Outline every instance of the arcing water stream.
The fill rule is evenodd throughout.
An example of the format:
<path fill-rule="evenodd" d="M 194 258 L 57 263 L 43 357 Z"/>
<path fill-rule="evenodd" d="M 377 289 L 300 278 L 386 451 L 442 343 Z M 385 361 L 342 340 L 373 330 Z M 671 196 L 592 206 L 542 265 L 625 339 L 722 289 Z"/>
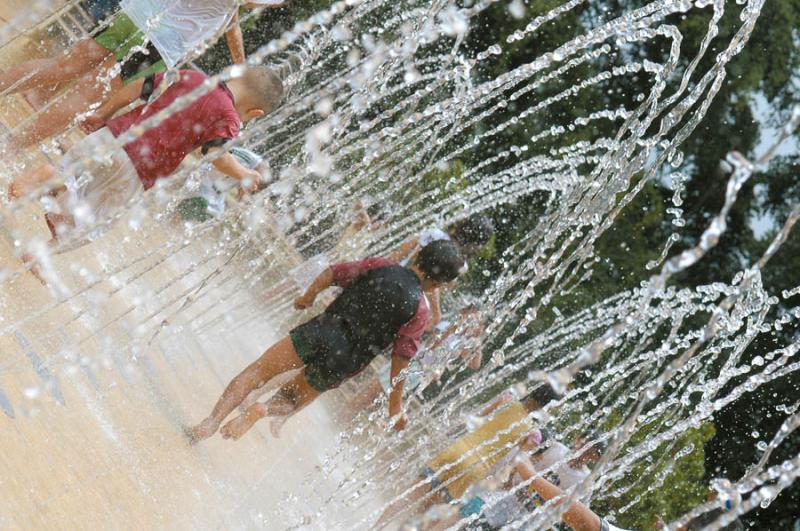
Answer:
<path fill-rule="evenodd" d="M 76 369 L 144 371 L 142 357 L 158 345 L 180 343 L 184 338 L 250 336 L 265 347 L 301 317 L 286 317 L 297 289 L 287 271 L 303 258 L 325 250 L 332 259 L 385 253 L 430 224 L 443 225 L 524 202 L 534 205 L 538 216 L 499 257 L 501 268 L 476 297 L 485 326 L 474 347 L 484 349 L 485 364 L 475 373 L 442 355 L 427 371 L 452 373 L 435 395 L 412 400 L 410 426 L 398 435 L 387 429 L 383 394 L 338 426 L 339 435 L 321 458 L 321 467 L 287 488 L 277 511 L 249 521 L 227 520 L 233 526 L 282 523 L 319 528 L 370 528 L 390 502 L 424 482 L 418 475 L 430 458 L 482 422 L 474 413 L 503 388 L 551 385 L 562 397 L 531 416 L 536 426 L 549 428 L 565 441 L 590 432 L 592 438 L 568 458 L 602 442 L 605 449 L 589 475 L 566 494 L 610 510 L 603 516 L 624 526 L 638 506 L 677 487 L 672 483 L 697 447 L 696 437 L 725 406 L 748 399 L 757 388 L 797 374 L 797 292 L 768 293 L 760 277 L 800 216 L 797 204 L 759 262 L 743 264 L 739 275 L 709 284 L 677 288 L 672 280 L 704 259 L 727 229 L 726 220 L 745 182 L 771 163 L 772 147 L 750 160 L 732 150 L 721 165 L 727 169 L 724 204 L 696 241 L 681 251 L 672 248 L 681 235 L 670 236 L 638 288 L 623 291 L 586 307 L 558 310 L 559 301 L 589 281 L 600 256 L 596 244 L 649 182 L 674 182 L 674 210 L 680 218 L 682 183 L 693 162 L 682 155 L 681 146 L 702 121 L 727 76 L 726 65 L 747 45 L 764 1 L 663 0 L 633 5 L 573 0 L 546 8 L 516 0 L 502 7 L 511 28 L 496 42 L 478 51 L 464 44 L 472 33 L 486 31 L 487 14 L 499 12 L 498 2 L 348 0 L 334 3 L 249 56 L 249 61 L 283 69 L 288 92 L 279 110 L 251 125 L 234 143 L 259 152 L 270 163 L 269 186 L 205 223 L 174 222 L 180 200 L 194 194 L 191 184 L 213 155 L 190 161 L 170 182 L 148 193 L 142 203 L 118 213 L 117 227 L 85 249 L 55 254 L 44 245 L 38 193 L 4 205 L 0 216 L 14 254 L 33 253 L 49 283 L 49 294 L 20 303 L 31 282 L 20 260 L 4 260 L 1 338 L 10 340 L 33 326 L 40 347 L 39 384 L 23 386 L 23 407 L 2 391 L 3 382 L 21 378 L 24 358 L 0 357 L 0 403 L 6 412 L 54 407 L 43 399 L 57 380 L 87 377 Z M 680 514 L 664 515 L 671 530 L 719 507 L 726 508 L 705 528 L 717 529 L 776 498 L 798 477 L 800 454 L 780 463 L 769 458 L 799 427 L 796 398 L 787 395 L 781 430 L 758 437 L 763 456 L 743 477 L 700 479 L 718 493 L 714 501 L 685 503 Z M 5 24 L 0 34 L 5 51 L 34 31 L 36 17 L 61 14 L 65 8 L 41 0 Z M 364 196 L 384 210 L 385 222 L 334 250 L 335 239 L 352 222 L 351 206 Z M 550 503 L 519 517 L 507 528 L 547 529 L 559 522 L 568 505 Z M 554 43 L 539 37 L 561 19 L 582 19 L 584 30 Z M 509 64 L 506 56 L 518 46 L 540 46 L 551 45 L 526 64 Z M 736 12 L 738 25 L 726 42 L 718 37 L 725 11 Z M 31 160 L 6 154 L 7 175 L 30 168 Z M 775 141 L 776 146 L 793 135 L 800 121 L 798 109 Z M 331 483 L 337 488 L 313 503 L 303 503 L 303 492 L 325 492 Z M 167 109 L 172 113 L 210 89 L 205 86 Z M 779 338 L 753 358 L 749 350 L 765 337 Z M 702 37 L 682 35 L 688 19 L 704 29 Z M 299 413 L 285 428 L 313 432 Z M 221 80 L 241 76 L 242 66 L 231 66 L 218 74 Z M 566 106 L 575 109 L 570 124 L 553 120 Z M 419 508 L 411 502 L 395 523 L 413 519 Z M 115 141 L 119 146 L 145 130 L 137 127 Z M 213 386 L 199 400 L 208 406 L 220 389 Z M 473 525 L 475 517 L 454 524 L 460 529 Z M 268 322 L 272 337 L 256 333 Z M 505 496 L 525 492 L 525 481 Z M 644 90 L 631 98 L 623 89 Z M 18 135 L 26 122 L 8 130 Z"/>

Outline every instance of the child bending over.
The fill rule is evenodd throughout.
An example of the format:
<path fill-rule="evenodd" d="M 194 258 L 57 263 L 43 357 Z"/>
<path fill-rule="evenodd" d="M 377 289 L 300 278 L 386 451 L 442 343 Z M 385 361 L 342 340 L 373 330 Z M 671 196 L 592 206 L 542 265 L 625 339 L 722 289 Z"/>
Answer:
<path fill-rule="evenodd" d="M 121 106 L 139 96 L 143 101 L 142 105 L 108 122 L 75 145 L 62 160 L 59 169 L 46 165 L 13 181 L 9 187 L 9 196 L 12 200 L 32 193 L 46 192 L 56 198 L 45 218 L 52 235 L 51 245 L 63 234 L 89 241 L 100 235 L 96 229 L 108 224 L 120 207 L 134 202 L 160 179 L 171 175 L 190 152 L 201 149 L 204 154 L 213 149 L 218 149 L 238 135 L 242 122 L 262 116 L 275 108 L 282 97 L 283 88 L 279 77 L 266 67 L 248 67 L 241 76 L 219 84 L 207 93 L 165 118 L 155 126 L 139 131 L 140 135 L 120 148 L 116 138 L 168 108 L 176 99 L 187 95 L 208 81 L 207 76 L 197 71 L 183 70 L 178 72 L 179 78 L 152 102 L 145 104 L 165 80 L 162 73 L 129 84 L 116 98 Z M 260 174 L 243 166 L 231 154 L 227 153 L 212 161 L 217 170 L 240 181 L 246 189 L 253 189 L 259 184 Z M 65 181 L 65 186 L 52 187 L 52 181 L 58 172 Z"/>
<path fill-rule="evenodd" d="M 334 285 L 345 289 L 321 314 L 291 331 L 288 336 L 279 341 L 231 381 L 209 416 L 198 425 L 187 429 L 187 435 L 193 443 L 210 437 L 251 392 L 283 373 L 302 368 L 300 372 L 265 403 L 256 403 L 221 428 L 223 438 L 238 439 L 251 428 L 256 421 L 266 416 L 284 416 L 300 410 L 326 391 L 336 387 L 365 368 L 382 351 L 393 344 L 392 365 L 393 386 L 389 401 L 389 416 L 395 419 L 395 429 L 402 429 L 407 421 L 401 413 L 404 383 L 401 373 L 418 350 L 420 339 L 429 319 L 429 305 L 424 293 L 453 281 L 461 272 L 464 261 L 456 245 L 451 242 L 433 242 L 420 251 L 412 265 L 404 268 L 385 258 L 374 257 L 359 261 L 333 265 L 318 276 L 305 293 L 295 300 L 295 308 L 302 309 L 311 307 L 318 294 Z"/>

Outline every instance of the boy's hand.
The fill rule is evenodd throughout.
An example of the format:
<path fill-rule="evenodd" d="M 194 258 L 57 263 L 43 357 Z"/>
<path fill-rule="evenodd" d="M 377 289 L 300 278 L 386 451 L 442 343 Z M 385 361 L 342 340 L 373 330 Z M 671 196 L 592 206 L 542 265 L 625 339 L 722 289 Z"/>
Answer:
<path fill-rule="evenodd" d="M 105 119 L 97 113 L 93 112 L 84 117 L 84 118 L 78 125 L 80 129 L 84 134 L 88 135 L 97 131 L 103 127 L 105 123 Z"/>
<path fill-rule="evenodd" d="M 404 430 L 408 423 L 408 418 L 405 413 L 401 413 L 401 414 L 394 418 L 389 420 L 394 420 L 392 427 L 393 431 L 399 431 Z"/>
<path fill-rule="evenodd" d="M 245 176 L 241 181 L 242 188 L 245 192 L 252 193 L 258 191 L 261 178 L 260 173 L 254 170 L 249 170 Z"/>
<path fill-rule="evenodd" d="M 313 306 L 314 300 L 304 294 L 295 298 L 294 305 L 295 309 L 299 310 L 303 310 L 309 308 Z"/>

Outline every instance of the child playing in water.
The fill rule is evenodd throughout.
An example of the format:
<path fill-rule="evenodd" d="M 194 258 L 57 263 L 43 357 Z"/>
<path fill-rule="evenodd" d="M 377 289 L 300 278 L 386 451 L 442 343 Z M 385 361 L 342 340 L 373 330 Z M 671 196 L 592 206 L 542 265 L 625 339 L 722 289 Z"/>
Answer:
<path fill-rule="evenodd" d="M 63 54 L 51 58 L 30 60 L 0 74 L 0 94 L 23 92 L 35 88 L 57 87 L 67 82 L 76 81 L 75 85 L 52 107 L 38 114 L 32 123 L 13 139 L 8 151 L 12 153 L 63 131 L 77 114 L 89 111 L 92 104 L 100 104 L 126 84 L 141 77 L 169 68 L 173 69 L 203 50 L 224 30 L 234 63 L 242 63 L 245 59 L 241 30 L 238 25 L 239 0 L 209 0 L 199 3 L 188 0 L 122 0 L 121 11 L 104 30 L 92 38 L 82 40 Z M 243 4 L 248 8 L 279 7 L 283 0 L 254 0 Z M 103 118 L 111 115 L 108 108 L 102 108 L 99 113 Z"/>
<path fill-rule="evenodd" d="M 511 457 L 515 455 L 513 448 L 520 447 L 520 451 L 527 452 L 536 447 L 541 439 L 533 428 L 529 413 L 545 406 L 558 397 L 548 385 L 542 385 L 521 402 L 513 391 L 506 392 L 481 412 L 479 416 L 488 419 L 476 429 L 460 438 L 433 458 L 423 470 L 418 484 L 413 490 L 390 505 L 379 519 L 378 526 L 383 525 L 402 511 L 421 512 L 437 503 L 448 503 L 462 497 L 470 486 L 488 477 L 499 463 L 511 452 Z"/>
<path fill-rule="evenodd" d="M 461 310 L 453 323 L 442 320 L 434 328 L 421 355 L 417 356 L 409 369 L 406 380 L 408 391 L 421 396 L 423 390 L 440 379 L 445 369 L 455 361 L 460 359 L 466 367 L 472 370 L 480 369 L 482 358 L 481 351 L 473 340 L 479 337 L 483 328 L 478 308 L 471 304 Z M 382 370 L 379 375 L 381 387 L 386 391 L 390 388 L 389 373 Z M 371 402 L 381 389 L 375 389 L 359 402 Z"/>
<path fill-rule="evenodd" d="M 222 147 L 225 142 L 237 136 L 242 122 L 262 116 L 276 107 L 282 95 L 282 85 L 279 77 L 266 67 L 250 67 L 227 84 L 221 83 L 207 93 L 126 143 L 120 149 L 118 138 L 170 106 L 176 99 L 185 96 L 207 82 L 208 77 L 197 71 L 178 71 L 179 79 L 151 103 L 140 106 L 112 120 L 74 146 L 62 160 L 58 173 L 66 180 L 66 186 L 55 188 L 50 193 L 56 196 L 56 203 L 45 216 L 52 235 L 51 245 L 55 244 L 59 236 L 70 232 L 84 242 L 95 238 L 119 208 L 134 201 L 160 179 L 174 172 L 188 153 L 200 148 L 204 153 Z M 11 183 L 8 195 L 13 199 L 47 188 L 58 170 L 47 165 Z M 244 188 L 251 189 L 257 186 L 260 177 L 258 172 L 245 168 L 229 152 L 214 159 L 213 164 L 219 171 L 241 182 Z M 146 101 L 165 79 L 161 73 L 127 85 L 119 100 L 127 100 L 137 93 Z"/>
<path fill-rule="evenodd" d="M 253 404 L 245 412 L 222 427 L 221 434 L 226 438 L 238 439 L 251 428 L 254 423 L 265 416 L 284 416 L 299 411 L 326 391 L 336 387 L 368 365 L 374 357 L 393 344 L 392 371 L 394 384 L 389 401 L 389 415 L 395 422 L 394 429 L 402 429 L 406 422 L 405 415 L 401 415 L 404 379 L 400 375 L 417 351 L 420 339 L 429 318 L 429 307 L 424 293 L 453 281 L 462 271 L 463 257 L 454 243 L 441 241 L 430 244 L 418 253 L 412 265 L 404 268 L 385 258 L 374 257 L 359 261 L 334 265 L 323 272 L 295 302 L 295 308 L 302 309 L 312 306 L 319 293 L 334 285 L 344 288 L 341 294 L 318 316 L 293 330 L 231 381 L 209 416 L 195 427 L 187 429 L 187 435 L 193 443 L 213 436 L 225 419 L 254 390 L 286 372 L 301 368 L 301 372 L 266 402 Z"/>
<path fill-rule="evenodd" d="M 394 260 L 401 264 L 412 259 L 415 253 L 432 241 L 445 240 L 452 240 L 458 245 L 462 253 L 468 259 L 478 253 L 488 242 L 494 233 L 494 226 L 492 220 L 487 215 L 476 215 L 455 224 L 446 232 L 434 227 L 424 231 L 417 236 L 406 241 L 394 252 L 390 255 L 390 259 Z M 438 291 L 431 295 L 432 314 L 431 327 L 435 326 L 441 319 L 440 295 Z"/>
<path fill-rule="evenodd" d="M 533 462 L 539 470 L 548 471 L 548 478 L 556 485 L 566 490 L 586 479 L 591 473 L 590 466 L 597 462 L 606 448 L 605 442 L 600 440 L 597 433 L 590 433 L 577 437 L 574 442 L 572 451 L 565 445 L 549 436 L 543 443 L 541 450 L 532 457 Z M 573 451 L 580 452 L 574 459 L 568 459 Z M 585 445 L 589 441 L 596 441 L 590 446 Z"/>
<path fill-rule="evenodd" d="M 235 181 L 219 171 L 212 165 L 204 165 L 201 171 L 198 196 L 185 199 L 176 208 L 184 220 L 203 222 L 213 217 L 221 216 L 225 212 L 226 196 L 235 185 Z M 249 169 L 254 170 L 263 176 L 270 170 L 262 157 L 250 150 L 239 147 L 233 147 L 228 151 L 240 164 Z"/>

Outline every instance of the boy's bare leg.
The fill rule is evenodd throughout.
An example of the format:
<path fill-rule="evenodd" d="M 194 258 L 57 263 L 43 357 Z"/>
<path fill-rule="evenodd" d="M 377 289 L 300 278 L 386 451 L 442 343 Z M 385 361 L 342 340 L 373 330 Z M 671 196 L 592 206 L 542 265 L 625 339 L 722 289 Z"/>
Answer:
<path fill-rule="evenodd" d="M 53 57 L 27 61 L 0 74 L 0 94 L 26 91 L 33 88 L 58 84 L 84 75 L 110 55 L 112 54 L 92 39 L 84 39 L 71 48 L 67 54 L 59 54 Z"/>
<path fill-rule="evenodd" d="M 52 101 L 47 107 L 38 112 L 31 122 L 14 135 L 11 145 L 11 150 L 25 149 L 48 138 L 64 132 L 79 114 L 88 112 L 92 104 L 106 102 L 111 92 L 121 89 L 123 85 L 120 76 L 116 77 L 110 81 L 110 87 L 104 82 L 100 80 L 115 63 L 113 56 L 109 57 L 88 74 L 84 76 L 72 87 Z"/>
<path fill-rule="evenodd" d="M 294 379 L 296 375 L 293 370 L 287 372 L 275 377 L 264 385 L 251 392 L 239 406 L 239 411 L 243 413 L 245 411 L 251 406 L 258 402 L 263 395 L 276 390 L 282 387 L 287 383 Z"/>
<path fill-rule="evenodd" d="M 50 86 L 37 87 L 24 92 L 23 96 L 28 103 L 32 106 L 35 111 L 39 111 L 41 109 L 57 94 L 66 87 L 64 82 Z"/>
<path fill-rule="evenodd" d="M 220 429 L 223 438 L 237 440 L 253 426 L 260 419 L 267 416 L 275 416 L 286 417 L 296 413 L 317 398 L 321 393 L 310 386 L 302 373 L 285 385 L 272 397 L 265 403 L 254 404 L 248 408 L 246 412 L 230 421 Z"/>
<path fill-rule="evenodd" d="M 23 175 L 12 181 L 8 188 L 8 196 L 11 201 L 18 199 L 38 190 L 52 179 L 55 175 L 55 168 L 50 165 L 43 165 L 35 170 Z"/>
<path fill-rule="evenodd" d="M 272 346 L 259 358 L 245 369 L 230 382 L 215 406 L 210 416 L 197 425 L 185 430 L 187 436 L 193 444 L 213 435 L 218 429 L 223 420 L 245 399 L 250 392 L 261 386 L 274 377 L 286 371 L 302 367 L 303 363 L 297 355 L 290 337 L 287 336 Z"/>

